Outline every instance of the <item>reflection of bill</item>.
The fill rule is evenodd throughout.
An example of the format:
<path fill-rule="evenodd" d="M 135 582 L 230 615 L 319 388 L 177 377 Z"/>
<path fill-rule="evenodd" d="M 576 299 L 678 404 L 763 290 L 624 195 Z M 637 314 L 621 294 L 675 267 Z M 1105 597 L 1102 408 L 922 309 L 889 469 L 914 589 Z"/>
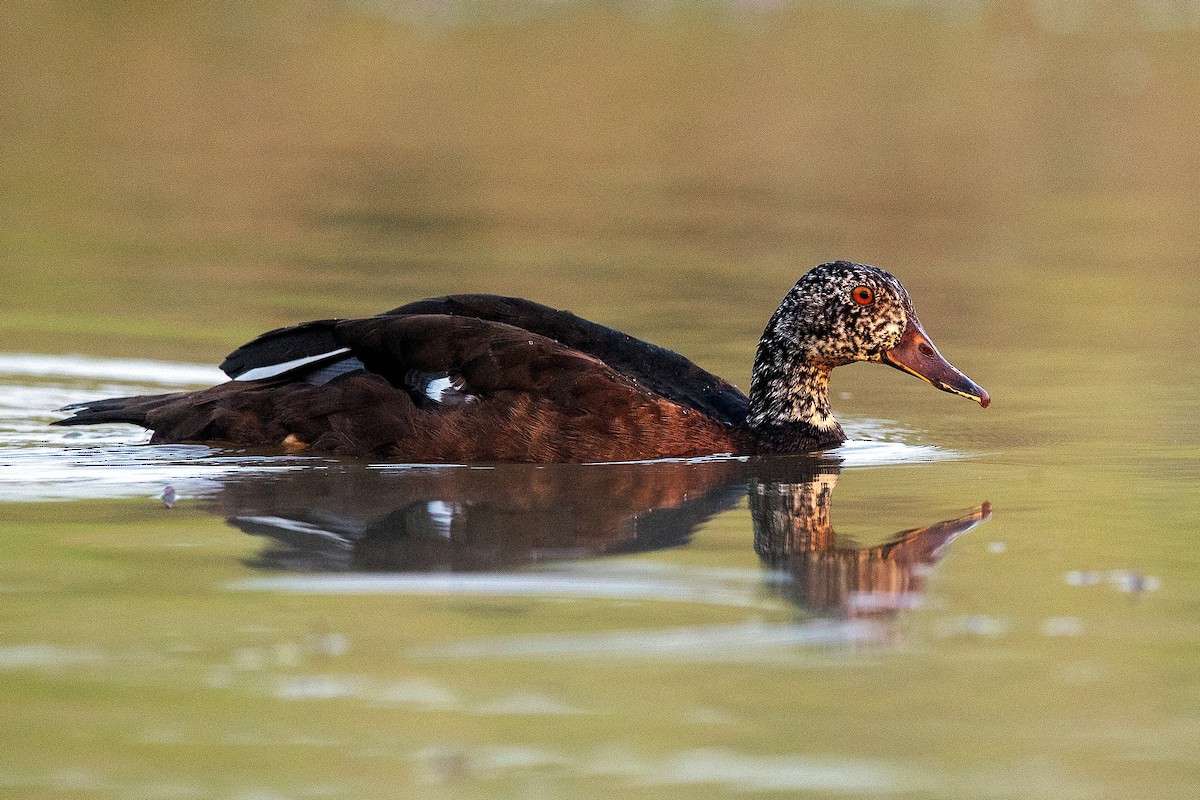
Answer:
<path fill-rule="evenodd" d="M 793 602 L 816 614 L 845 614 L 850 616 L 885 615 L 916 605 L 924 591 L 926 575 L 941 558 L 944 548 L 957 536 L 989 518 L 992 507 L 986 502 L 964 515 L 899 533 L 881 546 L 861 547 L 838 539 L 831 522 L 830 498 L 837 479 L 837 470 L 815 472 L 808 480 L 790 483 L 752 479 L 749 493 L 755 531 L 755 548 L 765 564 L 785 572 L 789 579 L 779 584 L 781 592 Z"/>
<path fill-rule="evenodd" d="M 961 517 L 899 534 L 886 544 L 863 549 L 837 539 L 830 520 L 831 495 L 839 470 L 836 462 L 819 458 L 770 459 L 587 465 L 505 465 L 488 468 L 428 468 L 384 470 L 352 466 L 255 476 L 227 484 L 214 501 L 214 509 L 242 531 L 267 537 L 270 543 L 251 564 L 262 569 L 308 572 L 436 573 L 509 571 L 532 564 L 663 549 L 684 545 L 701 525 L 718 513 L 735 508 L 748 488 L 756 551 L 775 574 L 783 596 L 813 614 L 862 616 L 907 607 L 923 590 L 925 573 L 939 560 L 942 548 L 955 536 L 988 518 L 987 504 Z"/>

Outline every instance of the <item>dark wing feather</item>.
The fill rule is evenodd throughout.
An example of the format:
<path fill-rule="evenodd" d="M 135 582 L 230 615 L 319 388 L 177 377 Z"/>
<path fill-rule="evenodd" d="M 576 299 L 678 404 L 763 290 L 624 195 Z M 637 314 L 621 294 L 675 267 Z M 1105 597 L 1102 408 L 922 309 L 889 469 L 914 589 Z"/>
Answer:
<path fill-rule="evenodd" d="M 553 340 L 510 325 L 467 317 L 437 315 L 383 316 L 339 322 L 333 335 L 338 345 L 349 349 L 372 374 L 380 375 L 397 388 L 411 389 L 409 376 L 413 371 L 426 374 L 450 374 L 459 379 L 466 394 L 486 397 L 501 392 L 520 392 L 553 404 L 560 411 L 582 410 L 597 396 L 618 386 L 625 392 L 637 392 L 637 387 L 603 362 Z"/>
<path fill-rule="evenodd" d="M 260 369 L 336 351 L 340 346 L 335 342 L 333 331 L 339 319 L 313 321 L 272 330 L 239 347 L 229 354 L 219 367 L 231 378 L 236 378 L 253 369 Z"/>
<path fill-rule="evenodd" d="M 736 386 L 704 370 L 682 355 L 572 314 L 524 299 L 482 294 L 465 294 L 422 300 L 385 312 L 389 316 L 424 314 L 454 315 L 504 323 L 557 341 L 569 347 L 599 359 L 638 384 L 682 405 L 689 407 L 727 425 L 743 425 L 748 411 L 748 399 Z"/>

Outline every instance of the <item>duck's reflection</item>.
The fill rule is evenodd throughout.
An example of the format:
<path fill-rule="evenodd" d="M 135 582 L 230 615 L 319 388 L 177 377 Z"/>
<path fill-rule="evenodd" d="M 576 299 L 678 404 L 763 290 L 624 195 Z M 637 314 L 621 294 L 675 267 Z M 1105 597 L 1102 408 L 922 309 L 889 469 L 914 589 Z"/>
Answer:
<path fill-rule="evenodd" d="M 242 531 L 268 537 L 270 544 L 251 565 L 261 568 L 312 571 L 437 572 L 497 571 L 540 562 L 662 549 L 685 544 L 696 529 L 715 514 L 736 506 L 744 492 L 744 464 L 735 460 L 700 463 L 661 462 L 644 464 L 562 465 L 506 465 L 490 468 L 434 467 L 383 469 L 347 466 L 326 470 L 306 470 L 227 484 L 215 500 L 216 510 Z"/>
<path fill-rule="evenodd" d="M 926 578 L 952 539 L 990 517 L 990 505 L 986 502 L 962 516 L 894 534 L 885 544 L 865 548 L 837 536 L 831 521 L 831 496 L 840 471 L 835 467 L 815 464 L 798 472 L 793 467 L 782 475 L 777 465 L 752 476 L 749 485 L 749 503 L 754 521 L 754 548 L 766 565 L 785 571 L 790 579 L 777 584 L 782 594 L 794 603 L 816 614 L 844 613 L 852 616 L 890 614 L 916 603 L 924 592 Z"/>
<path fill-rule="evenodd" d="M 736 508 L 748 490 L 756 551 L 771 572 L 771 582 L 789 601 L 819 615 L 892 613 L 911 604 L 923 592 L 926 575 L 939 560 L 948 541 L 989 517 L 987 503 L 963 516 L 897 534 L 884 544 L 863 548 L 836 536 L 830 517 L 831 495 L 840 470 L 835 460 L 793 457 L 785 459 L 590 465 L 508 465 L 491 468 L 375 468 L 345 465 L 237 480 L 226 485 L 213 501 L 214 509 L 243 531 L 266 537 L 268 544 L 251 564 L 263 569 L 312 572 L 457 572 L 510 570 L 541 562 L 664 549 L 685 544 L 699 527 L 718 513 Z"/>

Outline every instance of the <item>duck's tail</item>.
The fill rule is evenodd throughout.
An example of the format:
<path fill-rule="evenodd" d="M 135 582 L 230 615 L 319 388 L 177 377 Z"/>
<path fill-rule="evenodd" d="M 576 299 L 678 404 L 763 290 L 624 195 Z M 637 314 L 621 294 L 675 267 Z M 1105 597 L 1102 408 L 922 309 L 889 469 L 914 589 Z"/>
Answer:
<path fill-rule="evenodd" d="M 152 412 L 181 394 L 179 393 L 168 394 L 131 396 L 91 401 L 69 405 L 57 410 L 61 412 L 70 412 L 72 416 L 53 421 L 53 425 L 67 426 L 112 423 L 127 423 L 149 428 L 148 417 Z"/>

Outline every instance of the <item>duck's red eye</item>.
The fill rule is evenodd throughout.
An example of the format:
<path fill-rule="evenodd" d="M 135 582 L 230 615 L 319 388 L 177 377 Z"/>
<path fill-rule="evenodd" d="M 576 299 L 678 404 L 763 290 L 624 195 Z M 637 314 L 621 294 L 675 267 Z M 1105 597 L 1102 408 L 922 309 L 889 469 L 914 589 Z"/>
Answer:
<path fill-rule="evenodd" d="M 874 292 L 869 286 L 857 286 L 852 292 L 852 296 L 855 302 L 863 306 L 871 304 L 874 299 Z"/>

